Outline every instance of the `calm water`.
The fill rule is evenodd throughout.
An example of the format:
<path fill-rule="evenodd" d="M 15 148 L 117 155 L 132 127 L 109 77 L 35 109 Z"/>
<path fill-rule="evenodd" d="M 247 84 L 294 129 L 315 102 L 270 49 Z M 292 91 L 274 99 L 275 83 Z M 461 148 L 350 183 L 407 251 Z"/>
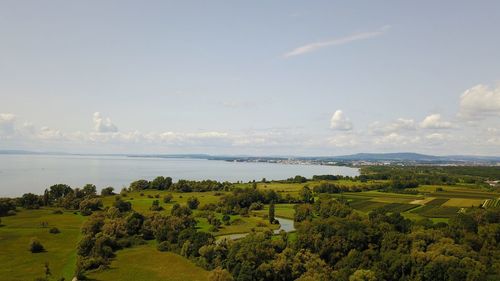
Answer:
<path fill-rule="evenodd" d="M 274 230 L 274 234 L 279 234 L 282 229 L 286 232 L 288 232 L 295 231 L 294 222 L 293 220 L 284 218 L 276 217 L 274 218 L 279 221 L 280 226 L 278 230 Z M 231 240 L 235 240 L 240 239 L 248 235 L 250 233 L 238 233 L 234 234 L 231 234 L 218 236 L 216 240 L 221 241 L 225 239 Z"/>
<path fill-rule="evenodd" d="M 74 187 L 80 187 L 87 183 L 95 184 L 100 189 L 107 186 L 112 186 L 119 190 L 124 186 L 128 186 L 130 182 L 139 179 L 152 179 L 159 175 L 172 177 L 174 180 L 183 179 L 199 180 L 206 179 L 235 182 L 240 181 L 260 180 L 264 177 L 269 180 L 274 179 L 283 179 L 298 175 L 309 177 L 321 174 L 336 174 L 353 176 L 358 175 L 358 170 L 354 168 L 312 165 L 292 165 L 265 163 L 240 163 L 221 161 L 193 159 L 175 159 L 135 158 L 120 156 L 77 156 L 69 155 L 65 156 L 53 155 L 0 155 L 0 196 L 18 196 L 27 192 L 41 194 L 45 188 L 57 183 L 64 183 Z"/>

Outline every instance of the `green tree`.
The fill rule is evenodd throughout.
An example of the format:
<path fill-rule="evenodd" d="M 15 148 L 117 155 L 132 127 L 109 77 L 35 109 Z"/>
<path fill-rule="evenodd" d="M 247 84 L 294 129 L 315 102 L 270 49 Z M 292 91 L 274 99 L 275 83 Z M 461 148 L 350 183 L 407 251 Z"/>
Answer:
<path fill-rule="evenodd" d="M 208 280 L 211 281 L 232 281 L 234 280 L 231 274 L 226 270 L 219 267 L 217 267 L 209 273 Z"/>
<path fill-rule="evenodd" d="M 187 203 L 188 207 L 193 210 L 198 208 L 199 204 L 200 204 L 199 200 L 195 197 L 194 196 L 189 198 L 188 197 Z"/>
<path fill-rule="evenodd" d="M 314 203 L 314 199 L 313 194 L 309 187 L 306 184 L 301 190 L 299 194 L 302 199 L 303 202 L 306 203 Z"/>
<path fill-rule="evenodd" d="M 271 202 L 271 203 L 269 207 L 269 214 L 268 212 L 269 221 L 270 223 L 274 223 L 275 221 L 275 207 L 274 202 Z"/>
<path fill-rule="evenodd" d="M 32 238 L 29 245 L 29 248 L 32 253 L 38 253 L 46 251 L 44 247 L 38 239 L 34 238 Z"/>
<path fill-rule="evenodd" d="M 101 190 L 101 194 L 102 196 L 106 196 L 115 195 L 114 190 L 114 188 L 112 187 L 106 187 Z"/>

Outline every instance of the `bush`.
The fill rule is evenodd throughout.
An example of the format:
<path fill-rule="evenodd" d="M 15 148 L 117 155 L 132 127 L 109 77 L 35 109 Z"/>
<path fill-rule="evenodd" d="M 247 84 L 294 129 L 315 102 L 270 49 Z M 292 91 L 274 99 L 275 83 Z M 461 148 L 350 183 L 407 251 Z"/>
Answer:
<path fill-rule="evenodd" d="M 63 214 L 63 211 L 58 209 L 59 210 L 55 210 L 51 213 L 56 214 Z"/>
<path fill-rule="evenodd" d="M 8 216 L 12 216 L 16 215 L 16 211 L 14 210 L 9 210 L 7 213 Z"/>
<path fill-rule="evenodd" d="M 193 210 L 193 209 L 197 209 L 200 203 L 198 199 L 195 197 L 190 197 L 189 199 L 188 197 L 187 203 L 189 208 Z"/>
<path fill-rule="evenodd" d="M 163 197 L 163 202 L 166 203 L 166 204 L 171 202 L 173 198 L 174 197 L 170 194 L 168 194 Z"/>
<path fill-rule="evenodd" d="M 49 229 L 49 233 L 53 234 L 57 234 L 61 232 L 60 231 L 57 227 L 53 227 Z"/>
<path fill-rule="evenodd" d="M 45 250 L 45 249 L 41 243 L 40 241 L 35 238 L 32 238 L 30 242 L 29 248 L 32 253 L 37 253 L 44 252 Z"/>
<path fill-rule="evenodd" d="M 157 249 L 162 252 L 166 251 L 170 251 L 172 248 L 172 247 L 169 242 L 165 241 L 163 242 L 162 242 L 157 245 Z"/>
<path fill-rule="evenodd" d="M 158 200 L 154 200 L 152 203 L 152 206 L 150 208 L 151 211 L 159 211 L 163 210 L 163 206 L 162 208 L 159 204 L 159 201 Z"/>
<path fill-rule="evenodd" d="M 104 196 L 115 195 L 114 190 L 114 188 L 112 187 L 108 187 L 101 190 L 101 195 Z"/>

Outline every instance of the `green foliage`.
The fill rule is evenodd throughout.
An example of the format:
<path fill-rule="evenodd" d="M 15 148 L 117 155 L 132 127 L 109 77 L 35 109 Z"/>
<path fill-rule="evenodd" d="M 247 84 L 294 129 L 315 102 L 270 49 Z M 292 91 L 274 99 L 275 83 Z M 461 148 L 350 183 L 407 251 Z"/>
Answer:
<path fill-rule="evenodd" d="M 150 182 L 146 180 L 142 179 L 140 180 L 135 181 L 129 184 L 131 185 L 129 186 L 130 190 L 136 191 L 145 190 L 150 188 Z"/>
<path fill-rule="evenodd" d="M 40 253 L 45 251 L 45 249 L 44 247 L 38 239 L 34 238 L 32 238 L 29 245 L 29 250 L 33 253 Z"/>
<path fill-rule="evenodd" d="M 194 197 L 190 197 L 189 199 L 188 197 L 187 203 L 188 207 L 193 210 L 198 208 L 198 207 L 200 203 L 201 202 L 197 199 L 199 198 Z"/>
<path fill-rule="evenodd" d="M 114 190 L 114 188 L 112 187 L 106 187 L 101 190 L 101 194 L 102 196 L 106 196 L 115 195 Z"/>
<path fill-rule="evenodd" d="M 61 231 L 56 227 L 52 227 L 49 229 L 49 233 L 54 234 L 59 234 Z"/>
<path fill-rule="evenodd" d="M 270 223 L 275 223 L 275 207 L 274 203 L 271 203 L 269 207 L 268 218 Z"/>
<path fill-rule="evenodd" d="M 168 194 L 163 197 L 163 201 L 166 205 L 167 204 L 171 202 L 173 198 L 172 194 L 168 193 L 170 194 Z"/>
<path fill-rule="evenodd" d="M 4 216 L 8 215 L 9 211 L 14 211 L 16 207 L 15 201 L 13 199 L 5 198 L 0 198 L 0 216 Z"/>

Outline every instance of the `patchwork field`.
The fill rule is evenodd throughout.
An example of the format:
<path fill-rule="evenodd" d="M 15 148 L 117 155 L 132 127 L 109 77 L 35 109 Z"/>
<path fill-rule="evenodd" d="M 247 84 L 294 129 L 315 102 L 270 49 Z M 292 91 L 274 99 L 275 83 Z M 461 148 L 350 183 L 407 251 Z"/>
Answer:
<path fill-rule="evenodd" d="M 76 246 L 80 238 L 80 227 L 86 218 L 77 213 L 66 211 L 61 214 L 55 214 L 53 207 L 36 210 L 20 210 L 15 216 L 3 217 L 0 229 L 0 261 L 3 265 L 0 270 L 1 280 L 30 280 L 44 276 L 44 264 L 48 262 L 53 278 L 72 279 L 76 262 Z M 383 208 L 389 212 L 399 212 L 404 216 L 413 220 L 428 218 L 435 222 L 445 222 L 462 208 L 485 204 L 492 207 L 500 205 L 498 193 L 459 185 L 453 186 L 424 186 L 418 188 L 420 194 L 408 194 L 376 191 L 348 192 L 328 194 L 330 196 L 347 200 L 352 208 L 361 215 L 366 216 L 374 209 Z M 145 245 L 118 251 L 117 256 L 112 262 L 109 270 L 92 272 L 89 277 L 94 280 L 207 280 L 208 272 L 181 256 L 171 253 L 157 251 L 155 245 Z M 169 213 L 173 205 L 177 203 L 185 205 L 189 197 L 196 197 L 200 202 L 199 207 L 212 203 L 217 203 L 226 192 L 203 192 L 181 193 L 167 191 L 147 190 L 142 192 L 130 192 L 120 198 L 131 203 L 134 210 L 147 214 L 154 201 L 158 200 L 164 214 Z M 244 233 L 255 230 L 278 229 L 278 225 L 271 225 L 266 217 L 270 206 L 266 204 L 262 210 L 251 211 L 248 216 L 230 215 L 230 225 L 224 225 L 216 232 L 211 232 L 215 236 Z M 259 190 L 274 190 L 284 197 L 288 195 L 298 197 L 300 191 L 306 183 L 273 182 L 256 184 Z M 275 204 L 275 216 L 293 219 L 295 204 Z M 193 214 L 197 222 L 197 229 L 210 233 L 211 227 L 201 210 L 194 210 Z M 34 236 L 46 247 L 46 252 L 33 254 L 28 250 L 29 242 Z M 349 181 L 332 181 L 331 183 L 349 186 L 359 186 L 365 183 Z M 107 196 L 102 198 L 105 207 L 112 206 L 117 196 Z M 49 227 L 57 227 L 62 231 L 58 234 L 49 234 Z M 168 203 L 163 202 L 164 195 L 172 195 L 172 200 Z M 239 188 L 252 187 L 252 183 L 236 184 Z M 307 184 L 311 188 L 322 182 L 312 181 Z M 290 233 L 289 239 L 296 239 L 296 233 Z M 217 219 L 222 219 L 222 214 L 216 214 Z M 320 194 L 315 194 L 317 200 Z"/>

